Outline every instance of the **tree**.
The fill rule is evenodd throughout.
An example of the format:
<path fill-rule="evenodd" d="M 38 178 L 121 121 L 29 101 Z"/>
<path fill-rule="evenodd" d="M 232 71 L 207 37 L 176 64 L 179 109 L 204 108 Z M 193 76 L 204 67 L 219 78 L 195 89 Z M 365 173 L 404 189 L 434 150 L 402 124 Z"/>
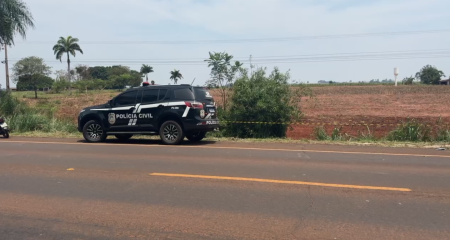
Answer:
<path fill-rule="evenodd" d="M 35 90 L 34 81 L 29 75 L 23 75 L 25 76 L 20 76 L 18 81 L 16 85 L 18 91 L 31 91 Z M 47 88 L 51 88 L 54 82 L 54 80 L 50 77 L 42 75 L 38 75 L 36 76 L 37 88 L 40 89 Z"/>
<path fill-rule="evenodd" d="M 415 78 L 411 76 L 412 77 L 405 77 L 402 81 L 403 84 L 406 85 L 412 85 L 415 79 Z"/>
<path fill-rule="evenodd" d="M 122 89 L 128 86 L 134 87 L 139 86 L 142 80 L 139 78 L 135 78 L 137 77 L 132 75 L 132 74 L 127 73 L 118 76 L 116 75 L 110 77 L 110 79 L 109 79 L 114 89 Z"/>
<path fill-rule="evenodd" d="M 440 70 L 439 71 L 436 67 L 429 65 L 425 65 L 420 71 L 416 73 L 416 79 L 418 79 L 424 84 L 439 84 L 439 82 L 441 79 L 441 77 L 445 77 L 444 73 Z"/>
<path fill-rule="evenodd" d="M 174 84 L 176 84 L 179 82 L 177 81 L 183 78 L 183 77 L 179 70 L 174 69 L 174 70 L 170 72 L 171 76 L 170 79 L 174 81 Z"/>
<path fill-rule="evenodd" d="M 291 87 L 289 83 L 290 76 L 288 72 L 282 74 L 277 67 L 268 75 L 265 68 L 259 68 L 250 75 L 246 69 L 240 69 L 241 75 L 235 82 L 233 89 L 233 94 L 230 99 L 230 107 L 226 114 L 219 114 L 223 120 L 233 122 L 268 122 L 277 124 L 235 124 L 225 125 L 224 130 L 224 135 L 232 137 L 249 138 L 285 137 L 290 122 L 299 120 L 302 116 L 299 106 L 301 99 L 308 96 L 312 97 L 312 92 L 310 88 L 302 86 L 295 87 Z"/>
<path fill-rule="evenodd" d="M 43 59 L 38 57 L 33 56 L 31 57 L 23 58 L 14 64 L 13 69 L 13 82 L 18 83 L 22 77 L 22 79 L 28 79 L 29 83 L 33 88 L 35 92 L 35 98 L 38 98 L 37 94 L 37 90 L 39 86 L 39 80 L 43 76 L 48 76 L 51 72 L 51 68 L 45 64 Z"/>
<path fill-rule="evenodd" d="M 107 67 L 101 66 L 97 66 L 89 68 L 89 73 L 91 77 L 91 78 L 95 79 L 99 79 L 106 80 L 109 78 L 109 73 Z"/>
<path fill-rule="evenodd" d="M 132 76 L 130 81 L 129 84 L 131 86 L 135 87 L 139 86 L 142 82 L 142 73 L 139 72 L 135 70 L 131 70 L 130 72 L 129 70 L 129 74 Z"/>
<path fill-rule="evenodd" d="M 231 61 L 234 57 L 225 52 L 221 53 L 213 53 L 209 52 L 209 59 L 204 60 L 208 63 L 208 67 L 211 67 L 211 79 L 207 81 L 207 85 L 213 86 L 217 86 L 219 89 L 219 93 L 221 97 L 224 110 L 228 108 L 228 101 L 230 93 L 230 87 L 233 83 L 235 79 L 236 75 L 241 68 L 243 64 L 236 60 L 232 65 Z"/>
<path fill-rule="evenodd" d="M 34 28 L 33 17 L 26 4 L 21 0 L 0 0 L 0 43 L 9 45 L 14 44 L 14 37 L 16 33 L 20 34 L 24 39 L 26 36 L 26 32 L 29 26 L 30 27 Z"/>
<path fill-rule="evenodd" d="M 146 78 L 146 81 L 148 81 L 148 74 L 154 72 L 153 69 L 154 68 L 148 65 L 143 64 L 140 70 L 141 75 L 142 74 L 145 74 Z"/>
<path fill-rule="evenodd" d="M 76 80 L 86 80 L 91 78 L 89 70 L 89 66 L 85 65 L 78 65 L 76 68 L 75 66 Z"/>
<path fill-rule="evenodd" d="M 56 55 L 56 59 L 61 61 L 62 63 L 62 57 L 66 52 L 67 56 L 68 71 L 70 74 L 70 55 L 74 56 L 75 58 L 76 54 L 76 50 L 77 51 L 83 54 L 83 52 L 78 43 L 80 39 L 76 38 L 71 37 L 73 36 L 68 36 L 67 38 L 61 37 L 60 38 L 53 48 L 54 54 Z"/>
<path fill-rule="evenodd" d="M 118 65 L 114 65 L 116 66 L 106 67 L 108 71 L 108 75 L 111 76 L 115 75 L 119 76 L 120 75 L 130 73 L 130 68 L 126 66 Z"/>

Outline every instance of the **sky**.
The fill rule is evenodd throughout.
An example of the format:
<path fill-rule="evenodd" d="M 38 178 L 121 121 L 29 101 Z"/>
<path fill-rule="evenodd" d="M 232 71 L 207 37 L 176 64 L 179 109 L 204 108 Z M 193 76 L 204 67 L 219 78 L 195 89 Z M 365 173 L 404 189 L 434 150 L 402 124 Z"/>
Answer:
<path fill-rule="evenodd" d="M 208 52 L 227 52 L 243 62 L 248 69 L 250 56 L 257 67 L 266 67 L 269 72 L 276 66 L 283 72 L 290 71 L 291 81 L 315 83 L 320 80 L 347 82 L 368 81 L 372 79 L 394 79 L 394 67 L 400 68 L 399 80 L 413 75 L 429 63 L 450 75 L 449 58 L 450 54 L 448 16 L 450 1 L 446 0 L 255 0 L 70 0 L 24 0 L 32 12 L 36 27 L 28 31 L 26 39 L 16 38 L 16 44 L 8 49 L 11 68 L 16 61 L 29 56 L 37 56 L 43 58 L 53 71 L 67 69 L 66 56 L 62 63 L 56 60 L 52 48 L 60 36 L 71 36 L 79 38 L 84 54 L 78 54 L 72 60 L 72 66 L 79 64 L 94 66 L 124 65 L 136 70 L 143 64 L 152 65 L 155 72 L 148 77 L 158 84 L 169 84 L 170 70 L 179 69 L 185 78 L 178 83 L 190 83 L 195 79 L 194 85 L 203 85 L 210 77 L 210 70 L 204 60 L 208 58 Z M 5 69 L 0 66 L 0 85 L 5 86 Z M 345 57 L 355 53 L 358 57 Z M 414 34 L 405 34 L 401 32 L 417 32 Z M 373 57 L 374 53 L 382 56 Z M 444 30 L 429 33 L 433 30 Z M 3 60 L 3 50 L 0 55 Z"/>

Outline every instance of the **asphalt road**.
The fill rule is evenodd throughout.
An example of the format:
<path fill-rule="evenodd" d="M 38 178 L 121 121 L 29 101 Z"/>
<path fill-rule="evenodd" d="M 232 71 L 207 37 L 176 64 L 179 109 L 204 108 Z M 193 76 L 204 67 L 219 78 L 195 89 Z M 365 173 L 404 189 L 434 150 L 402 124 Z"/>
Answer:
<path fill-rule="evenodd" d="M 411 149 L 285 144 L 203 143 L 199 145 L 162 146 L 156 141 L 134 141 L 130 143 L 109 142 L 104 144 L 89 144 L 74 140 L 12 138 L 8 140 L 0 139 L 0 240 L 55 239 L 184 239 L 256 239 L 450 239 L 450 152 L 431 149 Z"/>

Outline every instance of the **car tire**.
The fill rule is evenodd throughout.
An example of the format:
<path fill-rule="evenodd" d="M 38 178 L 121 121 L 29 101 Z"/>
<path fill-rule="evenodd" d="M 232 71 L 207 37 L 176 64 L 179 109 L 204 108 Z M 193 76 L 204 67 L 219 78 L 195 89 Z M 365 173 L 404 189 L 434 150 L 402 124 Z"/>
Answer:
<path fill-rule="evenodd" d="M 114 136 L 116 137 L 116 138 L 121 141 L 126 141 L 133 137 L 133 134 L 119 134 Z"/>
<path fill-rule="evenodd" d="M 102 125 L 99 121 L 95 120 L 91 120 L 86 123 L 83 128 L 83 136 L 87 142 L 95 143 L 98 142 L 103 142 L 107 139 L 107 134 Z"/>
<path fill-rule="evenodd" d="M 185 136 L 184 137 L 184 132 L 182 128 L 178 122 L 169 120 L 165 122 L 161 125 L 159 133 L 160 133 L 160 137 L 163 143 L 167 145 L 176 145 L 181 143 Z"/>
<path fill-rule="evenodd" d="M 206 136 L 206 132 L 194 132 L 186 134 L 186 137 L 189 141 L 194 142 L 198 142 L 202 140 Z"/>

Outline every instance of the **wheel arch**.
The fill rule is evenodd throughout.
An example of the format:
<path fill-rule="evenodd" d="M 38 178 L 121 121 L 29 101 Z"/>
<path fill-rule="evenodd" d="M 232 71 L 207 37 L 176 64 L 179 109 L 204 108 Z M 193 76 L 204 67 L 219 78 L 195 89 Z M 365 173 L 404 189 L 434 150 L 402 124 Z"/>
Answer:
<path fill-rule="evenodd" d="M 101 117 L 94 113 L 90 113 L 85 116 L 80 120 L 80 125 L 82 129 L 86 123 L 92 120 L 96 120 L 99 121 L 99 122 L 102 126 L 104 128 L 106 127 Z"/>
<path fill-rule="evenodd" d="M 180 125 L 184 132 L 185 130 L 184 125 L 180 117 L 177 115 L 173 113 L 169 113 L 160 117 L 157 121 L 158 132 L 164 122 L 169 121 L 175 121 Z"/>

